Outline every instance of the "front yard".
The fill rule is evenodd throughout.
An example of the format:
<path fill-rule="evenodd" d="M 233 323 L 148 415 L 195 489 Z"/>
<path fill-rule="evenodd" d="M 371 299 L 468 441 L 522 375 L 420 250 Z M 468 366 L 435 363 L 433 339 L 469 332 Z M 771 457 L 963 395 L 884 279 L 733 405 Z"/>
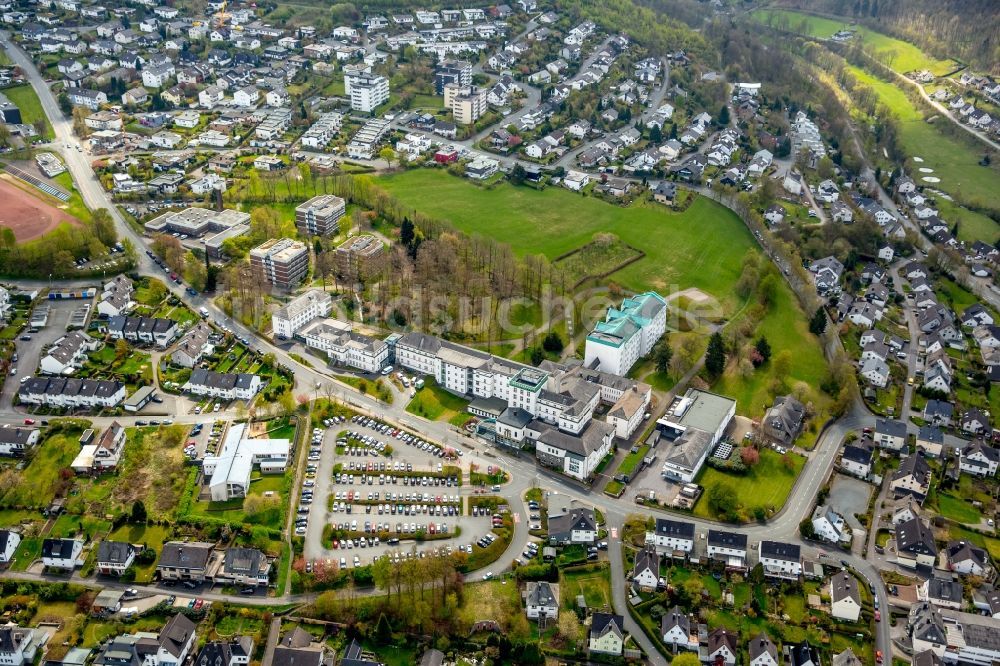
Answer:
<path fill-rule="evenodd" d="M 805 462 L 805 458 L 795 453 L 780 454 L 770 449 L 762 449 L 758 463 L 742 476 L 705 466 L 696 481 L 706 489 L 694 507 L 694 515 L 714 519 L 719 517 L 718 513 L 710 507 L 709 499 L 713 486 L 722 485 L 732 489 L 736 500 L 735 510 L 741 517 L 742 523 L 758 517 L 761 512 L 768 515 L 779 510 L 784 504 Z"/>

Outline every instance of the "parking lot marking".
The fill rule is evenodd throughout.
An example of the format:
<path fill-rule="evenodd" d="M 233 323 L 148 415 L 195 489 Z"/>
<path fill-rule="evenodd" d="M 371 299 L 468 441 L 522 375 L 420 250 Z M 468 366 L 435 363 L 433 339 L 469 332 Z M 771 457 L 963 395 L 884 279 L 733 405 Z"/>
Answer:
<path fill-rule="evenodd" d="M 513 517 L 514 523 L 519 523 L 520 521 L 520 515 L 518 512 L 514 512 L 516 513 L 513 513 Z"/>

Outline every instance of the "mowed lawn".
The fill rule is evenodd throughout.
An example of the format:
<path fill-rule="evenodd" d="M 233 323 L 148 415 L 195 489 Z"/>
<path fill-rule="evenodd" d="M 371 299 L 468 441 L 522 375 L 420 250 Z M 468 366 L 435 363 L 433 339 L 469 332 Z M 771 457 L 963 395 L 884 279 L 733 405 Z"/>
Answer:
<path fill-rule="evenodd" d="M 636 292 L 654 289 L 665 295 L 673 289 L 697 287 L 716 297 L 730 308 L 738 304 L 732 289 L 740 274 L 743 255 L 754 245 L 748 230 L 730 210 L 700 197 L 683 213 L 674 213 L 661 206 L 642 202 L 624 208 L 555 187 L 541 191 L 504 184 L 491 189 L 480 188 L 440 170 L 411 170 L 379 179 L 378 183 L 404 203 L 428 215 L 446 220 L 464 232 L 484 235 L 510 245 L 517 255 L 542 254 L 551 259 L 589 243 L 597 232 L 611 232 L 627 243 L 646 252 L 646 257 L 609 277 Z"/>
<path fill-rule="evenodd" d="M 30 85 L 22 85 L 3 89 L 3 93 L 20 109 L 23 123 L 31 125 L 40 120 L 44 120 L 47 124 L 43 138 L 50 140 L 54 138 L 54 133 L 43 110 L 38 96 Z"/>
<path fill-rule="evenodd" d="M 717 483 L 727 484 L 733 488 L 745 515 L 751 516 L 754 508 L 761 507 L 777 511 L 783 506 L 805 462 L 805 457 L 795 453 L 787 454 L 792 462 L 792 469 L 787 469 L 782 462 L 783 456 L 771 449 L 762 449 L 759 461 L 746 475 L 731 474 L 706 466 L 696 480 L 706 491 L 695 505 L 694 514 L 706 518 L 717 518 L 709 507 L 706 495 L 709 489 Z M 733 455 L 739 455 L 739 451 L 734 451 Z"/>
<path fill-rule="evenodd" d="M 1000 166 L 982 166 L 978 163 L 983 154 L 976 144 L 946 135 L 934 127 L 938 123 L 951 123 L 948 119 L 939 116 L 934 123 L 927 123 L 905 93 L 897 86 L 856 67 L 850 67 L 851 73 L 860 81 L 874 90 L 882 102 L 899 118 L 901 147 L 909 159 L 907 165 L 909 173 L 918 184 L 930 185 L 956 197 L 957 201 L 997 208 L 996 192 L 1000 191 Z M 991 244 L 995 242 L 1000 228 L 987 217 L 945 203 L 941 211 L 949 223 L 959 222 L 959 237 L 963 240 L 981 240 Z M 940 183 L 928 183 L 921 179 L 926 176 L 939 177 Z M 931 169 L 933 173 L 921 172 L 920 168 Z M 914 161 L 914 157 L 922 158 L 922 162 Z"/>
<path fill-rule="evenodd" d="M 942 75 L 954 69 L 955 63 L 950 60 L 941 60 L 927 54 L 915 45 L 869 29 L 860 25 L 851 25 L 851 18 L 831 19 L 794 11 L 773 9 L 761 9 L 752 12 L 753 20 L 779 28 L 783 28 L 782 23 L 787 19 L 787 29 L 794 32 L 821 39 L 827 39 L 840 30 L 852 30 L 856 33 L 854 39 L 858 39 L 878 53 L 893 51 L 896 55 L 892 62 L 892 69 L 902 73 L 926 68 L 936 75 Z"/>
<path fill-rule="evenodd" d="M 730 364 L 726 372 L 712 387 L 713 391 L 732 397 L 737 400 L 739 413 L 758 419 L 770 406 L 776 394 L 787 393 L 799 382 L 803 382 L 811 388 L 817 409 L 821 409 L 828 401 L 828 397 L 817 390 L 827 373 L 827 364 L 818 340 L 808 329 L 808 323 L 789 289 L 784 288 L 776 291 L 775 302 L 759 325 L 755 336 L 766 337 L 775 355 L 784 350 L 789 350 L 792 356 L 788 374 L 784 379 L 782 391 L 774 392 L 774 374 L 769 363 L 756 370 L 747 378 L 741 376 L 735 364 Z"/>

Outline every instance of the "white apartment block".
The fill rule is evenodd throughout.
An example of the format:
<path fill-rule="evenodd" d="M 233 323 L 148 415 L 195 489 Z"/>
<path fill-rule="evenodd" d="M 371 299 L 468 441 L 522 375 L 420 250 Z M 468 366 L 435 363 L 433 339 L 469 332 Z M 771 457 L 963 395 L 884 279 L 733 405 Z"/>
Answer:
<path fill-rule="evenodd" d="M 649 354 L 666 329 L 666 300 L 654 292 L 647 292 L 623 300 L 621 308 L 609 308 L 605 321 L 598 322 L 586 340 L 584 365 L 596 368 L 604 372 L 624 376 L 638 359 Z"/>
<path fill-rule="evenodd" d="M 329 294 L 319 289 L 311 289 L 293 299 L 286 305 L 275 311 L 272 316 L 272 327 L 274 335 L 279 338 L 292 338 L 296 332 L 314 319 L 327 316 L 332 308 L 332 300 Z"/>

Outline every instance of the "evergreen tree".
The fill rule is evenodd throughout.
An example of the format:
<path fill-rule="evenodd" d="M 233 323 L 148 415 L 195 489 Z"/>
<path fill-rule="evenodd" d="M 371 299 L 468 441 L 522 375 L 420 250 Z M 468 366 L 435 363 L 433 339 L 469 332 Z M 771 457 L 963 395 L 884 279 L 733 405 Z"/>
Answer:
<path fill-rule="evenodd" d="M 718 377 L 723 371 L 725 367 L 726 355 L 724 344 L 721 334 L 717 331 L 711 335 L 706 354 L 705 363 L 705 367 L 711 377 Z"/>
<path fill-rule="evenodd" d="M 654 358 L 657 371 L 666 375 L 672 359 L 673 351 L 669 344 L 668 338 L 665 334 L 657 344 L 654 351 Z"/>
<path fill-rule="evenodd" d="M 762 358 L 762 363 L 766 363 L 769 359 L 771 355 L 771 348 L 767 339 L 763 335 L 755 342 L 755 348 Z"/>
<path fill-rule="evenodd" d="M 809 326 L 809 330 L 815 335 L 820 336 L 825 332 L 827 325 L 827 319 L 826 314 L 821 305 L 816 311 L 810 321 Z"/>
<path fill-rule="evenodd" d="M 724 104 L 721 108 L 719 112 L 717 119 L 718 125 L 725 127 L 729 125 L 730 121 L 730 113 L 727 105 Z"/>
<path fill-rule="evenodd" d="M 142 501 L 136 500 L 133 504 L 131 510 L 131 521 L 135 523 L 146 523 L 147 519 L 147 511 Z"/>

